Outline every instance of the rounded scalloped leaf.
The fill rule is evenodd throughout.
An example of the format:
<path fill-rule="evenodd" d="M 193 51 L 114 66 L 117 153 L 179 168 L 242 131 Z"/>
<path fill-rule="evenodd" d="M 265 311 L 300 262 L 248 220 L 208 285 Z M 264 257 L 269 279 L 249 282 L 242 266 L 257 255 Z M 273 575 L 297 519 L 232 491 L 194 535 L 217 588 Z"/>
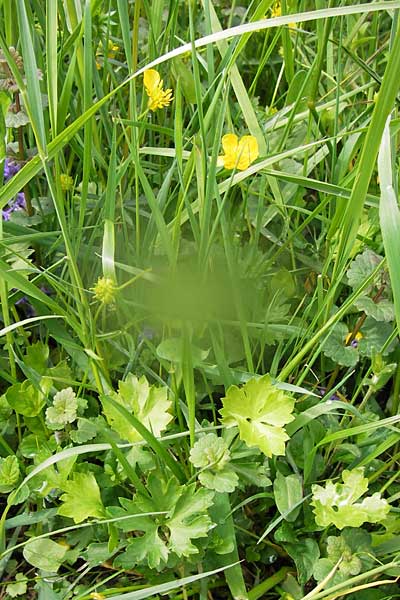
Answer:
<path fill-rule="evenodd" d="M 354 366 L 359 361 L 359 354 L 358 349 L 350 345 L 346 346 L 345 340 L 349 332 L 347 326 L 342 323 L 338 323 L 332 328 L 331 332 L 325 342 L 322 349 L 323 354 L 337 363 L 343 366 L 350 367 Z"/>

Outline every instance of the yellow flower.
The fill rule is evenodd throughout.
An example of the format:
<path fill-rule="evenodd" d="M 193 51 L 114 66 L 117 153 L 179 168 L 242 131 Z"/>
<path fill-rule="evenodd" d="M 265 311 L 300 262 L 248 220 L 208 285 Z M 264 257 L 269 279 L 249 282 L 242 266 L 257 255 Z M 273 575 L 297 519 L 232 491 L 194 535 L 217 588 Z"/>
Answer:
<path fill-rule="evenodd" d="M 96 67 L 98 70 L 101 69 L 104 63 L 104 49 L 101 41 L 96 52 Z M 119 46 L 115 44 L 110 40 L 108 40 L 107 57 L 110 60 L 114 59 L 116 55 L 120 50 Z"/>
<path fill-rule="evenodd" d="M 61 189 L 64 191 L 68 191 L 72 190 L 73 186 L 73 181 L 72 177 L 67 174 L 62 174 L 60 175 L 60 179 Z"/>
<path fill-rule="evenodd" d="M 282 16 L 281 6 L 281 2 L 277 1 L 273 7 L 271 11 L 271 18 L 273 18 Z M 296 29 L 296 23 L 291 21 L 288 25 L 289 29 L 292 29 L 290 30 Z"/>
<path fill-rule="evenodd" d="M 114 282 L 112 278 L 106 277 L 100 277 L 97 282 L 95 286 L 90 289 L 94 292 L 95 299 L 104 304 L 111 304 L 114 302 L 116 293 L 116 287 Z"/>
<path fill-rule="evenodd" d="M 279 1 L 277 1 L 273 7 L 272 9 L 271 16 L 273 18 L 282 16 L 281 15 L 281 2 Z"/>
<path fill-rule="evenodd" d="M 239 141 L 238 137 L 234 134 L 227 134 L 222 137 L 222 146 L 225 154 L 218 157 L 218 164 L 223 166 L 227 169 L 231 169 L 246 170 L 254 160 L 258 159 L 259 153 L 258 144 L 256 138 L 250 135 L 243 136 Z"/>
<path fill-rule="evenodd" d="M 100 593 L 95 592 L 91 592 L 89 596 L 94 600 L 106 600 L 106 596 Z"/>
<path fill-rule="evenodd" d="M 172 93 L 172 89 L 163 90 L 163 80 L 161 80 L 159 73 L 153 69 L 149 69 L 144 72 L 144 84 L 145 90 L 149 98 L 148 103 L 148 108 L 153 111 L 155 111 L 160 108 L 163 108 L 169 105 L 173 98 Z"/>

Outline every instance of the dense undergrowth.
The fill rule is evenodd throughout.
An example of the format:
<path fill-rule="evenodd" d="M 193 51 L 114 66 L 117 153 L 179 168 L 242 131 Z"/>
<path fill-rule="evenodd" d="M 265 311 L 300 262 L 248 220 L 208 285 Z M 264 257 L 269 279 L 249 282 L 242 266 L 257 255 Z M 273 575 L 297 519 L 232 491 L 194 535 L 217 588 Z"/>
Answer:
<path fill-rule="evenodd" d="M 400 597 L 399 432 L 400 215 L 397 205 L 400 65 L 399 1 L 355 2 L 180 0 L 0 0 L 0 151 L 3 185 L 0 191 L 0 499 L 0 598 L 36 598 L 40 600 L 168 597 L 174 599 L 388 600 Z"/>

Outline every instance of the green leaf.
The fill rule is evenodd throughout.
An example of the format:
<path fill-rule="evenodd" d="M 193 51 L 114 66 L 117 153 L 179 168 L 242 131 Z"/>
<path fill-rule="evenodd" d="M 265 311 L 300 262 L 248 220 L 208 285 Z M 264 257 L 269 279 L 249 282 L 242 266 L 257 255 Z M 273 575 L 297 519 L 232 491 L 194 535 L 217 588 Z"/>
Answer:
<path fill-rule="evenodd" d="M 390 507 L 387 501 L 381 498 L 380 493 L 375 493 L 360 502 L 355 502 L 368 491 L 368 479 L 364 477 L 364 468 L 358 468 L 351 471 L 344 470 L 342 476 L 344 484 L 334 483 L 329 479 L 324 487 L 317 485 L 312 486 L 313 497 L 311 503 L 314 507 L 315 520 L 318 526 L 326 527 L 332 524 L 339 529 L 346 527 L 358 527 L 365 522 L 377 523 L 383 520 L 389 512 Z"/>
<path fill-rule="evenodd" d="M 278 470 L 274 483 L 274 494 L 276 505 L 281 515 L 283 515 L 285 520 L 291 522 L 295 521 L 301 509 L 301 505 L 291 511 L 291 507 L 299 503 L 303 496 L 301 478 L 297 475 L 293 474 L 285 477 Z"/>
<path fill-rule="evenodd" d="M 207 470 L 203 472 L 199 473 L 198 477 L 201 484 L 207 488 L 221 493 L 225 492 L 230 493 L 234 491 L 239 482 L 239 478 L 235 471 L 231 468 L 227 467 L 221 471 L 214 472 L 211 470 Z"/>
<path fill-rule="evenodd" d="M 192 72 L 189 65 L 181 58 L 176 57 L 171 61 L 172 67 L 172 71 L 176 80 L 179 79 L 183 94 L 187 103 L 190 104 L 195 104 L 196 102 L 195 84 Z"/>
<path fill-rule="evenodd" d="M 27 562 L 35 567 L 47 572 L 57 572 L 62 563 L 68 548 L 68 547 L 57 543 L 49 539 L 42 538 L 31 541 L 24 547 L 23 554 L 24 557 Z"/>
<path fill-rule="evenodd" d="M 212 525 L 210 517 L 206 513 L 207 509 L 212 505 L 214 494 L 211 492 L 201 488 L 195 491 L 195 486 L 191 485 L 186 487 L 179 498 L 171 517 L 166 524 L 170 530 L 170 535 L 169 548 L 180 557 L 184 556 L 187 557 L 198 552 L 198 548 L 192 544 L 191 540 L 206 537 L 208 532 Z"/>
<path fill-rule="evenodd" d="M 347 278 L 350 286 L 355 290 L 360 287 L 365 280 L 369 277 L 382 260 L 382 257 L 369 249 L 366 249 L 363 253 L 359 254 L 352 262 L 347 272 Z M 376 277 L 376 285 L 380 282 L 381 273 L 378 273 Z M 365 291 L 367 293 L 372 290 L 373 286 L 372 285 Z"/>
<path fill-rule="evenodd" d="M 332 328 L 330 333 L 325 342 L 322 349 L 323 354 L 337 363 L 343 366 L 350 367 L 354 366 L 359 361 L 359 353 L 357 348 L 350 345 L 346 346 L 346 338 L 349 333 L 347 326 L 342 323 L 336 323 Z"/>
<path fill-rule="evenodd" d="M 145 376 L 143 376 L 139 379 L 130 373 L 125 382 L 119 381 L 119 393 L 111 396 L 132 414 L 156 437 L 160 436 L 161 432 L 165 430 L 172 417 L 168 411 L 171 409 L 172 401 L 168 399 L 168 391 L 166 387 L 150 386 Z M 104 413 L 111 427 L 119 434 L 122 439 L 132 442 L 138 441 L 142 439 L 140 435 L 137 431 L 123 416 L 122 414 L 109 403 L 102 400 Z"/>
<path fill-rule="evenodd" d="M 371 537 L 369 533 L 364 530 L 355 528 L 345 528 L 339 536 L 329 536 L 327 539 L 326 551 L 327 557 L 317 561 L 313 575 L 317 581 L 321 581 L 325 578 L 335 565 L 338 565 L 338 569 L 328 583 L 327 587 L 331 587 L 338 584 L 370 567 L 370 562 L 373 556 L 373 552 L 371 548 Z"/>
<path fill-rule="evenodd" d="M 16 456 L 11 455 L 4 458 L 0 458 L 0 493 L 7 493 L 13 490 L 16 486 L 20 477 L 20 472 L 18 460 Z"/>
<path fill-rule="evenodd" d="M 15 583 L 9 583 L 6 587 L 6 592 L 10 597 L 14 598 L 26 594 L 27 588 L 27 580 L 26 576 L 22 573 L 16 573 L 15 578 Z"/>
<path fill-rule="evenodd" d="M 150 519 L 143 519 L 141 521 L 144 535 L 129 540 L 129 544 L 126 550 L 122 555 L 118 557 L 114 563 L 116 567 L 121 567 L 128 570 L 138 564 L 147 564 L 150 569 L 158 569 L 166 564 L 169 553 L 166 544 L 161 538 L 158 532 L 158 525 Z"/>
<path fill-rule="evenodd" d="M 391 324 L 377 321 L 371 317 L 367 317 L 361 331 L 363 335 L 362 339 L 359 340 L 358 345 L 358 349 L 361 355 L 372 357 L 374 353 L 381 352 L 385 355 L 391 352 L 395 346 L 395 342 L 391 343 L 383 352 L 382 348 L 393 331 L 393 325 Z"/>
<path fill-rule="evenodd" d="M 331 560 L 333 565 L 337 563 L 340 559 L 339 569 L 345 576 L 356 575 L 360 573 L 362 568 L 361 559 L 357 556 L 353 555 L 351 549 L 346 542 L 343 536 L 329 536 L 327 539 L 327 557 Z"/>
<path fill-rule="evenodd" d="M 92 439 L 96 436 L 97 432 L 97 427 L 96 423 L 94 419 L 78 418 L 77 423 L 77 429 L 70 432 L 70 436 L 71 440 L 78 444 L 82 444 Z"/>
<path fill-rule="evenodd" d="M 15 384 L 8 388 L 6 393 L 6 397 L 9 404 L 17 413 L 29 417 L 34 417 L 38 415 L 45 403 L 45 392 L 48 391 L 51 386 L 51 379 L 43 377 L 40 383 L 41 391 L 35 387 L 27 380 L 21 383 Z"/>
<path fill-rule="evenodd" d="M 53 405 L 46 410 L 46 423 L 50 429 L 59 430 L 64 428 L 64 426 L 75 421 L 77 417 L 78 404 L 75 392 L 74 392 L 70 386 L 56 393 L 53 400 Z"/>
<path fill-rule="evenodd" d="M 199 553 L 198 549 L 191 541 L 206 536 L 212 525 L 211 520 L 207 513 L 207 509 L 212 505 L 214 494 L 203 488 L 196 490 L 194 484 L 183 486 L 179 486 L 175 478 L 165 481 L 160 473 L 153 473 L 149 475 L 147 487 L 150 496 L 144 496 L 137 492 L 133 500 L 120 499 L 121 507 L 109 507 L 108 512 L 114 517 L 133 515 L 132 518 L 122 520 L 116 523 L 116 527 L 124 531 L 140 531 L 144 534 L 129 539 L 129 544 L 125 552 L 116 559 L 115 565 L 129 568 L 136 564 L 146 564 L 151 568 L 161 569 L 165 564 L 171 551 L 180 557 Z M 164 514 L 149 515 L 146 513 L 160 513 Z M 166 538 L 161 537 L 163 531 Z"/>
<path fill-rule="evenodd" d="M 355 302 L 356 307 L 360 310 L 364 311 L 368 316 L 373 317 L 377 321 L 383 321 L 387 322 L 394 321 L 395 316 L 394 313 L 394 306 L 392 302 L 387 299 L 383 299 L 378 302 L 374 302 L 369 296 L 362 295 Z"/>
<path fill-rule="evenodd" d="M 73 473 L 73 479 L 65 482 L 63 488 L 65 492 L 60 498 L 63 503 L 58 510 L 58 514 L 72 518 L 75 523 L 79 523 L 90 517 L 105 518 L 105 510 L 100 495 L 100 491 L 96 479 L 92 473 Z"/>
<path fill-rule="evenodd" d="M 12 410 L 8 402 L 5 394 L 4 394 L 0 396 L 0 422 L 3 426 L 6 425 L 8 420 L 12 413 Z"/>
<path fill-rule="evenodd" d="M 318 543 L 313 538 L 307 538 L 299 542 L 284 544 L 284 547 L 295 563 L 298 573 L 298 577 L 299 583 L 303 585 L 310 579 L 313 574 L 316 562 L 318 561 L 320 554 Z"/>
<path fill-rule="evenodd" d="M 276 387 L 269 376 L 266 375 L 258 379 L 251 379 L 241 388 L 232 385 L 227 391 L 226 397 L 222 398 L 223 407 L 220 411 L 222 418 L 222 424 L 227 427 L 238 426 L 241 439 L 250 447 L 257 446 L 266 456 L 279 455 L 285 455 L 285 443 L 289 437 L 282 426 L 293 420 L 294 400 L 284 392 Z"/>
<path fill-rule="evenodd" d="M 24 360 L 25 364 L 32 368 L 39 374 L 44 375 L 47 369 L 48 360 L 49 356 L 49 349 L 48 345 L 42 342 L 38 341 L 27 348 L 26 353 Z"/>
<path fill-rule="evenodd" d="M 162 341 L 158 346 L 156 350 L 158 356 L 162 359 L 178 364 L 182 363 L 183 357 L 183 343 L 181 338 L 169 338 Z M 193 366 L 201 365 L 207 357 L 209 353 L 209 350 L 203 350 L 195 345 L 190 343 L 191 354 L 192 358 Z"/>

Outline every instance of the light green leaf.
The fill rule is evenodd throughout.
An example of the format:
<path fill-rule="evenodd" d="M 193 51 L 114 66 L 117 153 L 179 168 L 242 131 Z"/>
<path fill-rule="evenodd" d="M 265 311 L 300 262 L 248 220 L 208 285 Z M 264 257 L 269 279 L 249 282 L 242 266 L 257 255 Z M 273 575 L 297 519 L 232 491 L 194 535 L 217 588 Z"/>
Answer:
<path fill-rule="evenodd" d="M 180 364 L 183 359 L 183 350 L 182 339 L 178 338 L 168 338 L 159 344 L 156 351 L 158 356 L 162 359 Z M 207 357 L 209 353 L 209 350 L 204 350 L 193 344 L 190 345 L 193 366 L 201 365 Z"/>
<path fill-rule="evenodd" d="M 239 478 L 230 465 L 230 453 L 227 445 L 224 439 L 212 433 L 201 436 L 190 451 L 190 461 L 195 466 L 202 469 L 198 476 L 199 480 L 206 488 L 221 492 L 232 492 L 238 484 Z"/>
<path fill-rule="evenodd" d="M 63 488 L 65 492 L 60 498 L 63 503 L 58 510 L 58 514 L 72 518 L 75 523 L 79 523 L 90 517 L 105 518 L 105 510 L 100 495 L 100 491 L 96 479 L 92 473 L 73 473 L 73 479 L 65 482 Z"/>
<path fill-rule="evenodd" d="M 200 437 L 191 450 L 189 460 L 195 467 L 204 468 L 223 469 L 230 459 L 230 453 L 227 445 L 224 439 L 218 436 L 214 433 L 210 433 Z"/>
<path fill-rule="evenodd" d="M 161 432 L 165 430 L 172 417 L 168 411 L 171 409 L 172 401 L 168 399 L 168 391 L 166 387 L 158 387 L 154 385 L 150 386 L 145 376 L 143 376 L 139 379 L 130 373 L 125 382 L 119 381 L 119 394 L 113 394 L 113 398 L 135 416 L 156 437 L 160 436 Z M 103 402 L 104 413 L 111 427 L 119 434 L 122 439 L 132 442 L 138 441 L 142 438 L 135 428 L 108 402 Z"/>
<path fill-rule="evenodd" d="M 16 486 L 20 477 L 20 471 L 17 457 L 13 455 L 10 455 L 4 458 L 0 458 L 0 493 L 7 493 L 13 490 Z"/>
<path fill-rule="evenodd" d="M 24 547 L 23 554 L 24 557 L 27 562 L 35 567 L 43 570 L 47 572 L 57 572 L 62 562 L 69 547 L 57 543 L 49 539 L 42 538 L 31 541 Z"/>
<path fill-rule="evenodd" d="M 70 386 L 56 393 L 53 400 L 53 405 L 46 410 L 46 423 L 49 427 L 56 430 L 63 429 L 65 425 L 74 422 L 77 417 L 78 404 L 75 392 L 74 392 Z"/>
<path fill-rule="evenodd" d="M 42 392 L 36 388 L 27 380 L 21 383 L 15 384 L 8 388 L 6 393 L 6 397 L 9 404 L 17 413 L 29 417 L 35 417 L 40 413 L 45 401 L 45 394 L 49 389 L 51 385 L 51 379 L 44 377 L 40 381 Z"/>
<path fill-rule="evenodd" d="M 284 477 L 278 470 L 274 483 L 274 494 L 276 505 L 281 515 L 283 515 L 285 520 L 291 522 L 295 521 L 301 509 L 301 505 L 291 511 L 290 509 L 301 501 L 303 495 L 301 478 L 294 474 Z"/>
<path fill-rule="evenodd" d="M 239 478 L 235 471 L 232 468 L 228 467 L 220 471 L 215 472 L 211 470 L 207 470 L 199 473 L 198 477 L 201 484 L 207 488 L 221 493 L 225 492 L 232 493 L 239 483 Z"/>
<path fill-rule="evenodd" d="M 228 390 L 226 397 L 222 398 L 223 407 L 220 411 L 222 418 L 222 424 L 228 427 L 238 426 L 241 439 L 250 447 L 256 446 L 269 457 L 273 455 L 285 455 L 285 443 L 289 437 L 282 426 L 293 420 L 294 399 L 275 386 L 267 374 L 259 379 L 251 379 L 241 388 L 232 385 Z"/>
<path fill-rule="evenodd" d="M 26 594 L 27 588 L 27 580 L 26 576 L 22 573 L 17 573 L 15 576 L 15 583 L 9 583 L 6 587 L 6 592 L 10 597 L 14 598 Z"/>
<path fill-rule="evenodd" d="M 180 557 L 184 556 L 187 557 L 198 552 L 198 548 L 191 543 L 191 540 L 206 537 L 208 532 L 212 525 L 211 519 L 206 512 L 208 508 L 212 505 L 214 494 L 207 490 L 201 488 L 195 491 L 194 485 L 190 485 L 185 488 L 176 505 L 172 515 L 167 524 L 170 532 L 169 548 Z"/>
<path fill-rule="evenodd" d="M 326 527 L 332 524 L 339 529 L 346 527 L 358 527 L 365 522 L 377 523 L 383 520 L 389 512 L 390 507 L 386 500 L 381 498 L 380 493 L 375 493 L 360 502 L 356 502 L 368 489 L 368 479 L 364 477 L 364 468 L 358 468 L 351 471 L 345 470 L 342 475 L 343 484 L 333 483 L 330 479 L 324 487 L 317 485 L 312 486 L 313 497 L 311 503 L 314 507 L 315 520 L 319 526 Z"/>

